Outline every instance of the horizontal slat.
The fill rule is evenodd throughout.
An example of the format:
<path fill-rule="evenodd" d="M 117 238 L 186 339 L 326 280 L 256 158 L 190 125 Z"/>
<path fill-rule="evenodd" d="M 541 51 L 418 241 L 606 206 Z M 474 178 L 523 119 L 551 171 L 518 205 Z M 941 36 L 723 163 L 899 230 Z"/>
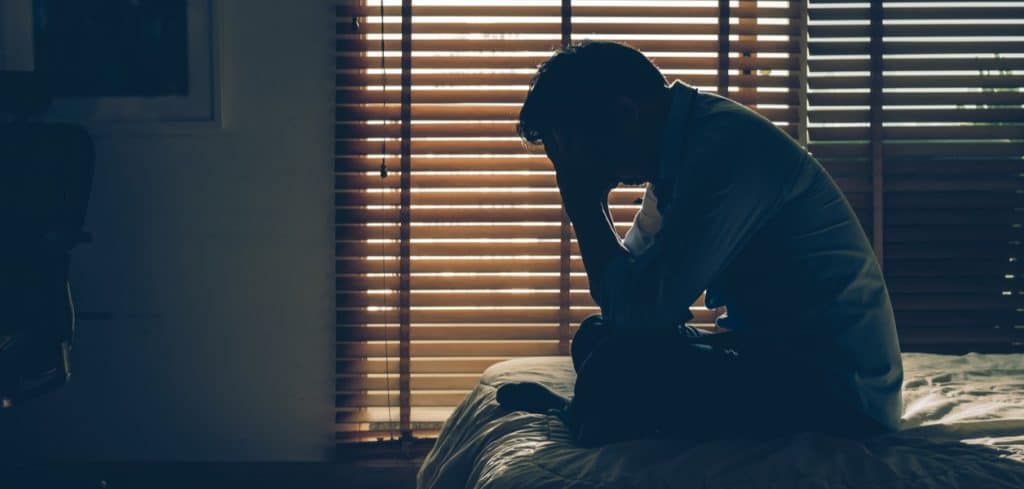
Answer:
<path fill-rule="evenodd" d="M 944 140 L 953 139 L 1024 139 L 1024 125 L 964 125 L 960 126 L 923 126 L 911 127 L 907 126 L 883 128 L 883 137 L 887 139 L 940 139 Z M 809 131 L 810 138 L 814 140 L 870 140 L 870 127 L 811 127 Z"/>
<path fill-rule="evenodd" d="M 410 336 L 413 341 L 422 340 L 443 340 L 455 338 L 466 340 L 557 340 L 559 336 L 559 328 L 558 324 L 536 325 L 525 324 L 512 326 L 506 325 L 483 326 L 479 325 L 431 325 L 427 326 L 419 325 L 410 328 Z M 395 341 L 399 336 L 399 328 L 395 325 L 387 327 L 351 326 L 341 326 L 337 328 L 337 337 L 342 341 L 381 341 L 388 339 Z"/>
<path fill-rule="evenodd" d="M 573 34 L 664 35 L 706 35 L 717 34 L 718 30 L 717 24 L 694 22 L 684 18 L 677 18 L 667 22 L 656 22 L 663 19 L 649 19 L 641 23 L 625 21 L 621 22 L 613 22 L 574 15 Z M 491 34 L 560 34 L 560 22 L 554 18 L 549 18 L 550 22 L 523 22 L 505 19 L 495 22 L 433 22 L 414 24 L 414 36 L 425 34 L 466 34 L 470 33 Z M 730 32 L 734 35 L 795 35 L 799 32 L 795 25 L 783 24 L 761 24 L 744 23 L 732 25 Z M 380 23 L 373 17 L 373 23 L 359 22 L 359 29 L 352 29 L 351 23 L 339 24 L 336 34 L 345 38 L 369 34 L 376 35 L 380 33 Z M 384 22 L 384 34 L 401 34 L 401 22 Z"/>
<path fill-rule="evenodd" d="M 556 324 L 512 324 L 484 325 L 472 324 L 470 325 L 414 325 L 409 328 L 412 341 L 429 340 L 435 341 L 446 340 L 558 340 L 560 327 Z M 397 325 L 385 326 L 338 326 L 336 334 L 340 341 L 348 342 L 365 341 L 397 341 L 400 329 Z"/>
<path fill-rule="evenodd" d="M 396 401 L 397 393 L 392 393 L 390 397 L 386 393 L 338 392 L 335 396 L 335 407 L 374 406 L 385 406 Z M 435 407 L 440 406 L 455 406 L 465 397 L 466 393 L 462 391 L 448 392 L 433 392 L 415 391 L 410 394 L 410 405 Z"/>
<path fill-rule="evenodd" d="M 965 310 L 978 310 L 1015 309 L 1015 305 L 1020 302 L 1019 298 L 997 294 L 985 295 L 950 294 L 937 294 L 933 293 L 925 295 L 920 294 L 908 295 L 894 295 L 892 298 L 893 308 L 905 311 L 917 310 L 930 311 Z"/>
<path fill-rule="evenodd" d="M 412 103 L 412 119 L 415 125 L 422 121 L 519 121 L 519 103 L 476 103 L 444 104 Z M 384 105 L 380 104 L 361 105 L 343 104 L 337 107 L 335 118 L 338 122 L 356 122 L 385 119 L 394 121 L 398 118 L 400 106 L 393 104 Z M 757 107 L 757 111 L 769 119 L 790 121 L 796 119 L 797 111 L 795 107 Z"/>
<path fill-rule="evenodd" d="M 526 149 L 522 141 L 513 137 L 502 140 L 480 140 L 471 138 L 434 140 L 415 139 L 410 142 L 413 154 L 472 154 L 476 155 L 489 154 L 504 154 L 508 155 L 521 154 L 526 154 Z M 379 152 L 380 148 L 379 142 L 360 140 L 337 140 L 336 155 L 354 155 L 371 154 Z"/>
<path fill-rule="evenodd" d="M 562 214 L 561 206 L 553 206 L 545 208 L 489 208 L 440 206 L 427 208 L 413 207 L 410 211 L 411 217 L 415 222 L 432 223 L 476 222 L 488 223 L 497 222 L 515 222 L 560 221 Z M 398 209 L 371 209 L 354 208 L 336 210 L 336 222 L 343 223 L 362 217 L 361 222 L 393 222 L 398 216 Z M 617 221 L 628 222 L 636 213 L 636 209 L 612 208 L 612 215 Z M 424 250 L 432 249 L 441 253 L 446 249 L 479 247 L 479 244 L 451 245 L 436 244 L 429 246 L 423 246 Z"/>
<path fill-rule="evenodd" d="M 432 104 L 412 103 L 411 108 L 411 116 L 413 120 L 517 120 L 521 103 L 493 104 Z M 336 110 L 336 121 L 355 121 L 387 119 L 392 120 L 399 120 L 401 107 L 396 104 L 390 104 L 386 106 L 380 104 L 368 105 L 352 105 L 340 104 Z"/>
<path fill-rule="evenodd" d="M 1024 142 L 1016 138 L 1012 141 L 973 141 L 969 142 L 949 141 L 936 141 L 904 142 L 888 140 L 884 142 L 884 150 L 888 155 L 897 156 L 927 156 L 955 154 L 961 157 L 978 156 L 1018 156 L 1024 153 Z"/>
<path fill-rule="evenodd" d="M 434 256 L 462 256 L 482 254 L 497 255 L 547 255 L 558 254 L 560 247 L 560 241 L 553 239 L 535 242 L 529 241 L 525 242 L 519 241 L 504 242 L 495 240 L 487 242 L 458 241 L 452 242 L 418 242 L 414 240 L 409 246 L 411 255 L 419 257 Z M 379 243 L 368 243 L 357 241 L 338 241 L 336 245 L 336 256 L 352 256 L 356 253 L 364 253 L 376 255 L 396 255 L 399 251 L 400 247 L 397 242 Z M 574 241 L 571 245 L 572 254 L 579 254 L 578 244 Z"/>
<path fill-rule="evenodd" d="M 506 189 L 499 191 L 480 191 L 453 192 L 449 190 L 411 192 L 411 205 L 479 205 L 483 206 L 506 205 L 561 205 L 561 198 L 555 188 L 532 191 Z M 399 192 L 377 193 L 370 194 L 357 188 L 346 190 L 340 188 L 335 194 L 335 207 L 371 205 L 398 205 L 400 197 Z M 614 192 L 609 195 L 609 203 L 613 206 L 639 204 L 642 194 L 639 190 L 631 192 Z"/>
<path fill-rule="evenodd" d="M 561 236 L 558 223 L 530 223 L 526 224 L 510 223 L 467 223 L 462 225 L 433 226 L 412 225 L 412 232 L 419 238 L 549 238 Z M 369 239 L 386 238 L 397 239 L 398 235 L 397 223 L 391 226 L 383 227 L 369 227 L 360 224 L 342 225 L 336 226 L 336 237 L 347 239 Z M 627 230 L 628 226 L 617 226 L 617 230 L 622 233 Z"/>
<path fill-rule="evenodd" d="M 336 423 L 373 423 L 382 429 L 386 429 L 391 424 L 396 424 L 397 411 L 393 409 L 389 412 L 387 407 L 376 408 L 356 407 L 336 407 L 335 412 Z M 415 407 L 409 411 L 411 421 L 415 424 L 421 423 L 426 424 L 442 422 L 451 415 L 451 409 L 437 408 Z M 411 377 L 417 382 L 430 379 L 472 379 L 474 385 L 479 382 L 480 374 L 418 374 Z M 336 381 L 347 379 L 365 378 L 382 380 L 384 376 L 364 374 L 341 375 L 336 376 Z M 391 379 L 397 379 L 397 372 L 392 372 Z M 376 390 L 393 390 L 394 386 L 389 389 L 373 389 Z"/>
<path fill-rule="evenodd" d="M 941 267 L 937 267 L 934 260 L 901 260 L 898 267 L 893 267 L 886 270 L 887 275 L 895 277 L 960 277 L 981 276 L 998 277 L 1012 270 L 1016 266 L 1005 259 L 995 259 L 991 260 L 945 260 Z M 887 237 L 893 241 L 911 241 L 911 239 L 900 240 L 896 235 L 899 228 L 887 230 Z M 924 234 L 932 230 L 925 230 Z"/>
<path fill-rule="evenodd" d="M 512 103 L 523 103 L 528 88 L 524 86 L 513 89 L 502 89 L 486 90 L 467 88 L 437 89 L 421 89 L 413 88 L 411 97 L 414 103 L 432 104 L 475 103 L 483 104 Z M 396 90 L 383 91 L 379 90 L 347 89 L 343 88 L 336 90 L 335 99 L 337 105 L 373 104 L 386 103 L 399 104 L 401 93 Z M 762 92 L 746 91 L 746 93 L 730 93 L 730 97 L 742 103 L 790 104 L 797 100 L 795 92 Z M 793 83 L 790 78 L 776 77 L 730 77 L 730 84 L 734 86 L 749 86 L 754 84 L 754 80 L 765 80 L 765 86 L 787 86 Z"/>
<path fill-rule="evenodd" d="M 718 33 L 718 25 L 706 23 L 690 23 L 681 18 L 676 22 L 661 23 L 651 22 L 636 23 L 628 22 L 611 23 L 607 22 L 594 22 L 584 17 L 574 15 L 573 24 L 573 35 L 602 34 L 635 35 L 712 35 Z M 794 36 L 799 34 L 798 24 L 737 23 L 730 26 L 730 34 L 736 36 L 773 35 L 777 36 L 786 35 Z"/>
<path fill-rule="evenodd" d="M 413 66 L 417 69 L 528 69 L 533 68 L 550 57 L 550 52 L 529 53 L 512 56 L 507 53 L 500 55 L 493 53 L 484 53 L 480 55 L 470 55 L 466 53 L 453 52 L 438 56 L 425 56 L 421 53 L 414 57 Z M 709 52 L 704 56 L 673 56 L 663 53 L 651 52 L 649 57 L 661 70 L 712 69 L 717 65 L 714 53 Z M 730 69 L 795 69 L 800 66 L 797 56 L 775 58 L 753 56 L 748 58 L 738 57 L 730 58 Z M 336 70 L 372 69 L 381 68 L 381 60 L 373 51 L 362 54 L 350 52 L 335 57 Z M 385 56 L 384 67 L 391 69 L 401 67 L 401 58 L 396 56 Z"/>
<path fill-rule="evenodd" d="M 939 154 L 953 154 L 965 156 L 1008 156 L 1019 155 L 1024 149 L 1024 142 L 995 143 L 983 142 L 942 142 L 932 141 L 914 144 L 891 142 L 884 142 L 884 151 L 887 156 L 929 156 Z M 813 147 L 813 153 L 817 156 L 834 157 L 860 156 L 864 154 L 865 145 L 855 144 L 818 144 Z"/>
<path fill-rule="evenodd" d="M 438 357 L 520 356 L 554 356 L 559 354 L 558 340 L 520 340 L 476 341 L 469 340 L 465 341 L 410 341 L 410 355 L 421 358 Z M 336 344 L 336 358 L 385 357 L 385 342 L 341 342 Z M 388 356 L 399 356 L 399 341 L 386 343 Z"/>
<path fill-rule="evenodd" d="M 514 290 L 477 290 L 465 289 L 466 285 L 461 285 L 454 291 L 424 290 L 412 289 L 410 293 L 410 303 L 412 307 L 470 307 L 559 306 L 561 302 L 560 293 L 557 287 L 539 290 L 526 291 Z M 397 291 L 391 289 L 388 294 L 351 292 L 336 294 L 336 304 L 338 308 L 357 308 L 367 306 L 380 306 L 384 304 L 394 305 L 398 303 Z M 571 291 L 570 305 L 590 307 L 594 306 L 588 289 L 576 289 Z"/>
<path fill-rule="evenodd" d="M 411 176 L 412 185 L 416 188 L 478 188 L 485 187 L 506 188 L 510 187 L 519 188 L 533 187 L 550 188 L 556 188 L 554 171 L 535 172 L 512 172 L 500 174 L 446 173 L 425 173 L 413 172 Z M 377 175 L 357 173 L 335 174 L 336 188 L 362 188 L 366 185 L 378 184 L 381 177 Z"/>
<path fill-rule="evenodd" d="M 448 376 L 430 375 L 419 375 L 412 377 L 410 383 L 411 390 L 469 390 L 479 383 L 479 376 L 473 375 L 452 375 Z M 335 381 L 335 391 L 383 390 L 382 391 L 397 389 L 399 380 L 392 375 L 390 379 L 385 377 L 374 377 L 354 375 L 343 375 L 337 377 Z M 367 419 L 354 416 L 345 417 L 340 416 L 335 419 L 345 419 L 350 422 L 361 421 Z"/>
<path fill-rule="evenodd" d="M 974 310 L 952 311 L 938 311 L 896 310 L 896 320 L 902 331 L 916 330 L 920 334 L 930 329 L 947 328 L 960 328 L 985 329 L 997 325 L 1007 328 L 1021 320 L 1020 314 L 1012 311 L 980 311 Z M 1007 334 L 1011 334 L 1008 330 Z"/>
<path fill-rule="evenodd" d="M 1017 193 L 1009 193 L 954 191 L 944 192 L 888 192 L 885 197 L 887 209 L 935 210 L 954 209 L 960 210 L 969 209 L 990 209 L 994 207 L 1002 209 L 1020 207 L 1024 207 L 1024 195 Z"/>
<path fill-rule="evenodd" d="M 964 179 L 932 178 L 927 176 L 911 177 L 891 177 L 885 179 L 885 190 L 893 192 L 910 191 L 1000 191 L 1013 192 L 1018 189 L 1024 188 L 1024 181 L 1018 175 L 994 176 L 986 178 L 976 177 Z"/>
<path fill-rule="evenodd" d="M 883 89 L 900 88 L 964 88 L 969 87 L 992 88 L 1015 88 L 1024 84 L 1024 76 L 1012 75 L 932 75 L 924 76 L 890 75 L 883 77 Z M 864 88 L 869 86 L 870 78 L 867 74 L 862 75 L 848 76 L 813 77 L 808 83 L 816 89 Z"/>
<path fill-rule="evenodd" d="M 442 259 L 428 260 L 414 257 L 411 261 L 414 272 L 419 273 L 456 272 L 550 272 L 559 270 L 559 259 L 557 255 L 543 257 L 515 258 L 490 257 L 471 260 Z M 366 260 L 358 258 L 339 258 L 336 262 L 336 273 L 392 273 L 397 272 L 398 266 L 397 261 L 392 259 L 384 260 Z M 578 270 L 583 271 L 582 267 Z"/>
<path fill-rule="evenodd" d="M 973 242 L 980 243 L 984 246 L 992 246 L 994 241 L 1001 241 L 1004 246 L 1012 240 L 1020 240 L 1022 231 L 1018 228 L 1003 229 L 983 226 L 961 227 L 959 233 L 949 233 L 947 229 L 936 226 L 923 227 L 911 226 L 890 226 L 886 232 L 886 238 L 894 242 L 919 242 L 923 241 L 933 243 L 956 242 Z M 1005 269 L 1006 260 L 997 260 L 990 263 L 976 263 L 976 270 L 996 271 Z M 942 272 L 957 273 L 960 269 L 973 270 L 968 263 L 955 263 L 951 262 L 943 267 Z M 924 272 L 931 273 L 938 272 L 934 269 L 925 269 Z"/>
<path fill-rule="evenodd" d="M 889 209 L 886 213 L 886 222 L 895 225 L 920 225 L 924 226 L 939 225 L 946 225 L 950 226 L 990 224 L 995 225 L 1010 226 L 1018 222 L 1024 217 L 1024 213 L 1016 210 L 1011 207 L 1005 208 L 996 207 L 991 209 L 948 209 L 937 212 L 920 209 Z"/>
<path fill-rule="evenodd" d="M 936 54 L 985 53 L 1024 53 L 1024 41 L 973 41 L 961 42 L 944 40 L 940 41 L 909 41 L 887 40 L 883 44 L 884 53 L 890 55 L 913 54 L 917 55 Z M 869 44 L 866 39 L 862 41 L 846 41 L 809 43 L 809 51 L 812 56 L 854 54 L 869 52 Z"/>
<path fill-rule="evenodd" d="M 958 24 L 943 23 L 927 24 L 885 24 L 883 36 L 934 37 L 1003 36 L 1021 36 L 1020 24 L 1009 24 L 972 23 L 968 20 Z M 844 25 L 812 24 L 808 28 L 810 38 L 847 37 L 870 37 L 870 26 L 868 22 L 857 25 Z"/>
<path fill-rule="evenodd" d="M 666 5 L 648 4 L 643 6 L 625 5 L 585 5 L 573 6 L 572 12 L 574 17 L 656 17 L 660 18 L 683 17 L 718 17 L 718 7 Z M 512 5 L 490 6 L 461 5 L 457 6 L 435 6 L 414 6 L 412 12 L 413 16 L 460 17 L 558 17 L 562 14 L 559 6 L 530 6 Z M 731 17 L 764 18 L 786 18 L 795 16 L 798 11 L 795 7 L 785 8 L 774 8 L 743 5 L 731 8 L 730 13 Z M 343 5 L 336 8 L 336 15 L 341 23 L 355 16 L 376 16 L 380 14 L 379 7 Z M 386 5 L 383 12 L 387 16 L 401 15 L 400 6 Z"/>
<path fill-rule="evenodd" d="M 519 170 L 548 171 L 552 169 L 552 165 L 541 150 L 537 150 L 540 154 L 525 154 L 508 157 L 456 157 L 412 156 L 410 160 L 411 167 L 417 171 L 502 171 Z M 335 166 L 336 172 L 354 172 L 377 171 L 381 162 L 381 158 L 357 157 L 338 157 Z M 389 168 L 400 168 L 400 159 L 396 157 L 390 157 L 385 160 Z"/>
<path fill-rule="evenodd" d="M 884 70 L 889 72 L 908 71 L 980 71 L 1019 70 L 1024 69 L 1024 57 L 1019 58 L 966 56 L 951 58 L 946 57 L 936 58 L 899 58 L 883 57 L 883 64 Z M 835 59 L 811 58 L 808 65 L 811 72 L 835 72 L 870 71 L 870 59 L 866 54 L 860 58 L 852 59 L 845 58 Z M 992 76 L 1000 76 L 993 73 Z"/>
<path fill-rule="evenodd" d="M 491 365 L 507 359 L 507 357 L 490 357 L 486 358 L 414 358 L 410 360 L 411 369 L 416 372 L 425 374 L 474 373 L 478 374 Z M 399 367 L 398 359 L 393 357 L 389 361 L 361 359 L 340 359 L 335 362 L 336 373 L 363 373 L 382 374 L 388 372 L 397 372 Z"/>
<path fill-rule="evenodd" d="M 413 16 L 443 16 L 447 17 L 466 16 L 490 17 L 495 16 L 558 17 L 561 9 L 557 6 L 521 6 L 511 5 L 489 6 L 426 6 L 421 5 L 413 7 Z M 335 14 L 340 24 L 352 17 L 374 17 L 381 14 L 381 9 L 379 5 L 364 5 L 344 4 L 336 7 Z M 401 7 L 397 5 L 384 5 L 383 12 L 384 16 L 401 16 Z"/>
<path fill-rule="evenodd" d="M 558 288 L 552 290 L 523 292 L 513 291 L 480 291 L 476 292 L 462 290 L 451 293 L 443 293 L 412 290 L 410 302 L 413 307 L 424 306 L 476 307 L 492 306 L 499 307 L 522 306 L 560 306 L 561 300 Z M 336 301 L 337 307 L 357 307 L 365 305 L 375 305 L 381 303 L 381 294 L 338 294 Z M 390 299 L 388 303 L 397 304 L 397 293 L 389 294 Z M 579 290 L 573 295 L 588 295 L 587 291 Z"/>
<path fill-rule="evenodd" d="M 414 323 L 453 323 L 468 324 L 491 323 L 558 323 L 560 319 L 559 307 L 513 308 L 446 309 L 413 308 L 410 312 L 410 321 Z M 353 325 L 389 323 L 396 324 L 399 318 L 397 310 L 385 311 L 371 311 L 359 309 L 338 309 L 336 313 L 336 325 Z M 581 306 L 570 309 L 570 321 L 577 322 L 599 311 L 595 308 Z M 692 312 L 695 316 L 695 322 L 707 322 L 713 319 L 715 312 L 704 309 L 693 309 Z"/>
<path fill-rule="evenodd" d="M 912 3 L 902 2 L 900 6 L 884 5 L 883 18 L 892 20 L 953 19 L 969 22 L 969 19 L 1018 19 L 1024 17 L 1024 8 L 1016 7 L 983 6 L 979 7 L 942 7 L 930 6 L 923 8 Z M 830 8 L 816 8 L 812 6 L 809 10 L 811 20 L 864 20 L 869 18 L 869 10 L 866 6 L 860 7 Z"/>
<path fill-rule="evenodd" d="M 426 292 L 433 290 L 460 289 L 559 289 L 560 279 L 558 271 L 545 274 L 517 274 L 509 275 L 476 273 L 464 275 L 436 275 L 410 274 L 410 289 Z M 336 288 L 339 292 L 350 291 L 354 293 L 365 294 L 365 289 L 385 289 L 382 277 L 375 275 L 338 275 L 336 279 Z M 588 287 L 585 274 L 573 274 L 570 278 L 570 286 L 574 289 L 584 289 Z M 396 275 L 387 278 L 387 286 L 396 287 L 399 283 Z"/>
<path fill-rule="evenodd" d="M 945 261 L 952 260 L 1007 260 L 1012 256 L 1020 255 L 1021 250 L 1008 246 L 1004 243 L 995 242 L 991 243 L 967 243 L 963 246 L 923 246 L 919 243 L 891 243 L 886 246 L 886 259 L 896 263 L 905 260 L 934 260 L 940 268 Z M 996 278 L 1003 280 L 1000 276 Z"/>
<path fill-rule="evenodd" d="M 1024 103 L 1024 92 L 997 91 L 993 92 L 955 92 L 895 93 L 890 91 L 883 93 L 883 106 L 909 105 L 922 106 L 929 105 L 942 106 L 979 104 L 992 105 L 1018 105 Z M 854 105 L 867 106 L 869 102 L 869 96 L 865 93 L 845 93 L 811 92 L 808 96 L 812 111 L 817 106 L 839 105 L 848 106 Z M 893 113 L 904 112 L 899 110 L 887 110 L 886 117 L 892 117 Z M 967 107 L 960 109 L 965 113 L 969 113 L 975 109 Z M 921 109 L 914 112 L 931 112 L 932 109 Z M 1019 108 L 1014 108 L 1014 113 L 1019 114 Z M 999 108 L 990 108 L 996 111 L 1005 109 Z M 951 110 L 949 109 L 934 109 L 938 110 Z"/>
<path fill-rule="evenodd" d="M 912 122 L 917 123 L 927 122 L 940 123 L 956 123 L 960 122 L 983 123 L 1021 122 L 1021 113 L 1020 109 L 1005 108 L 921 109 L 907 110 L 891 108 L 883 110 L 883 123 L 895 122 L 900 123 Z M 846 122 L 865 123 L 867 113 L 867 109 L 859 110 L 817 110 L 812 107 L 810 114 L 810 119 L 813 124 L 824 123 Z"/>
<path fill-rule="evenodd" d="M 562 43 L 556 35 L 549 39 L 517 38 L 505 39 L 420 39 L 413 37 L 412 42 L 412 63 L 416 67 L 417 51 L 446 51 L 457 52 L 480 51 L 505 53 L 520 51 L 554 51 Z M 638 49 L 652 55 L 659 51 L 692 52 L 717 52 L 719 42 L 714 39 L 703 40 L 681 39 L 655 39 L 639 38 L 630 40 L 629 44 Z M 739 39 L 730 42 L 730 49 L 739 52 L 753 51 L 760 52 L 796 52 L 797 39 L 777 40 Z M 381 40 L 339 39 L 336 43 L 336 52 L 380 52 Z M 401 42 L 397 39 L 386 39 L 383 43 L 385 51 L 397 51 L 401 49 Z"/>
<path fill-rule="evenodd" d="M 489 90 L 497 91 L 498 86 L 504 91 L 526 90 L 533 75 L 528 73 L 425 73 L 412 76 L 413 103 L 430 103 L 420 100 L 425 93 L 437 91 L 431 87 L 443 87 L 447 90 L 460 88 L 467 89 L 482 85 L 490 86 Z M 361 79 L 347 79 L 339 75 L 336 84 L 340 93 L 357 95 L 347 96 L 352 102 L 379 103 L 383 101 L 379 90 L 364 90 L 365 85 L 380 85 L 385 84 L 396 89 L 400 84 L 399 74 L 390 74 L 382 77 L 378 75 L 368 75 Z M 734 74 L 729 77 L 731 86 L 752 88 L 756 87 L 771 88 L 791 87 L 796 88 L 795 76 L 772 76 L 752 74 Z M 688 84 L 696 86 L 709 86 L 717 83 L 717 74 L 687 74 L 682 76 Z M 994 79 L 1003 79 L 998 77 L 987 77 Z"/>

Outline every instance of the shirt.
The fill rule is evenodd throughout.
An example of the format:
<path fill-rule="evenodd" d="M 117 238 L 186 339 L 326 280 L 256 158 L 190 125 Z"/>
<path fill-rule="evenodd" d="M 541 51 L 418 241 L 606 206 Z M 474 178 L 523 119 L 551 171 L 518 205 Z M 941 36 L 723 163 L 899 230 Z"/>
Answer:
<path fill-rule="evenodd" d="M 671 87 L 671 105 L 665 130 L 658 177 L 647 189 L 644 202 L 623 242 L 630 255 L 614 258 L 591 289 L 605 319 L 618 327 L 674 327 L 693 318 L 688 308 L 704 290 L 708 308 L 725 306 L 729 314 L 718 321 L 722 327 L 755 335 L 814 337 L 822 347 L 834 350 L 833 365 L 823 366 L 837 372 L 838 387 L 853 393 L 861 411 L 890 429 L 896 429 L 901 412 L 902 366 L 893 313 L 886 285 L 872 248 L 849 203 L 827 172 L 804 148 L 768 120 L 730 99 L 700 92 L 677 80 Z"/>

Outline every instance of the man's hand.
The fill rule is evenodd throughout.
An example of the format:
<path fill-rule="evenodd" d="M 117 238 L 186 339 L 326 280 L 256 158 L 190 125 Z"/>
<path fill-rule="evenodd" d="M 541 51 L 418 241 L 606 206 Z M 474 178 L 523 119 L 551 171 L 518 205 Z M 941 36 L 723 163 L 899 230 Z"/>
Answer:
<path fill-rule="evenodd" d="M 585 138 L 574 137 L 570 134 L 554 132 L 545 137 L 545 150 L 555 170 L 557 184 L 565 207 L 572 215 L 572 209 L 580 207 L 589 207 L 594 203 L 604 203 L 610 190 L 618 184 L 617 179 L 604 168 L 595 165 L 588 155 Z"/>
<path fill-rule="evenodd" d="M 596 203 L 600 203 L 602 207 L 606 207 L 606 202 L 609 191 L 618 185 L 617 179 L 600 170 L 593 168 L 588 168 L 584 165 L 576 162 L 564 162 L 555 165 L 557 183 L 563 203 L 571 217 L 575 210 L 581 207 L 587 208 Z"/>
<path fill-rule="evenodd" d="M 556 165 L 556 179 L 563 205 L 581 243 L 581 248 L 587 248 L 590 243 L 583 244 L 583 241 L 594 242 L 590 237 L 596 235 L 611 235 L 616 243 L 621 240 L 614 228 L 614 220 L 607 204 L 609 192 L 618 185 L 617 179 L 600 171 L 588 170 L 581 166 L 564 165 Z"/>

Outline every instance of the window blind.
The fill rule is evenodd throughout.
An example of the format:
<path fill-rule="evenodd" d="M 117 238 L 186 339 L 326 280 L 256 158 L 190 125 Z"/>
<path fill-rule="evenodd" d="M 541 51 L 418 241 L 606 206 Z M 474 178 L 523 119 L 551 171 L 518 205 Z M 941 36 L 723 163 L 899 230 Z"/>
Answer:
<path fill-rule="evenodd" d="M 884 258 L 898 323 L 906 343 L 912 348 L 961 351 L 1021 351 L 1024 298 L 1020 278 L 1021 211 L 1024 203 L 1024 69 L 1024 2 L 885 2 L 884 6 L 882 99 L 885 221 Z"/>
<path fill-rule="evenodd" d="M 760 111 L 798 138 L 805 138 L 802 55 L 806 51 L 802 2 L 710 1 L 618 2 L 612 1 L 392 2 L 350 1 L 337 5 L 336 94 L 336 418 L 338 443 L 432 436 L 487 366 L 510 357 L 568 354 L 571 337 L 582 318 L 597 311 L 589 296 L 585 273 L 570 225 L 564 216 L 550 165 L 542 153 L 528 151 L 513 133 L 518 110 L 536 66 L 566 41 L 589 38 L 625 41 L 646 52 L 671 78 L 679 78 L 710 91 L 723 91 Z M 643 192 L 635 187 L 614 189 L 609 201 L 620 235 L 626 231 Z M 699 299 L 692 309 L 696 322 L 710 327 L 717 312 L 704 309 Z"/>
<path fill-rule="evenodd" d="M 809 146 L 842 186 L 882 259 L 904 351 L 1021 351 L 1021 314 L 1024 303 L 1020 282 L 1020 250 L 1024 163 L 1024 94 L 1021 90 L 1024 56 L 1024 2 L 903 1 L 847 2 L 811 0 L 809 12 Z"/>

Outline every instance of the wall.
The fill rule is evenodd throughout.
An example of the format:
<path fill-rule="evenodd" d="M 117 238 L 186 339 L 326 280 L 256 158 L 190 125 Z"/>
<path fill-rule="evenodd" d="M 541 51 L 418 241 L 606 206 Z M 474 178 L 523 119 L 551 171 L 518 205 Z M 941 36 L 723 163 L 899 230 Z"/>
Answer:
<path fill-rule="evenodd" d="M 53 395 L 0 414 L 3 447 L 25 454 L 76 460 L 319 460 L 328 457 L 333 435 L 333 233 L 332 229 L 333 11 L 329 1 L 223 0 L 219 10 L 221 69 L 226 128 L 179 133 L 133 133 L 117 131 L 95 134 L 97 167 L 86 227 L 95 240 L 74 252 L 72 277 L 79 311 L 107 318 L 79 322 L 72 383 Z"/>

